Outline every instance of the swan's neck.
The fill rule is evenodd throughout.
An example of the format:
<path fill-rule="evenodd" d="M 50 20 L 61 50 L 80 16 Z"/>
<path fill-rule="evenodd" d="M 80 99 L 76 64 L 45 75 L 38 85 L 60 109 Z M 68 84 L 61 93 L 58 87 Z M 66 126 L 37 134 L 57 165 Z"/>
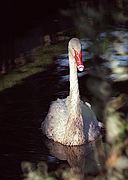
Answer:
<path fill-rule="evenodd" d="M 69 116 L 70 114 L 73 119 L 73 117 L 76 118 L 80 116 L 80 104 L 79 89 L 78 83 L 77 70 L 76 63 L 74 58 L 69 52 L 69 58 L 70 74 L 70 92 L 69 96 L 70 100 L 69 109 Z"/>

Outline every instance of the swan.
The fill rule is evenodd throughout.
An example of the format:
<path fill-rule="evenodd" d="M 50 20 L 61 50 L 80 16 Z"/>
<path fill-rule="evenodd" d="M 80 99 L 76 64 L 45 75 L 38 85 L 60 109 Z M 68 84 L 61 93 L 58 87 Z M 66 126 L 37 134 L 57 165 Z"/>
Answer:
<path fill-rule="evenodd" d="M 48 138 L 67 146 L 73 146 L 85 144 L 87 142 L 95 140 L 100 136 L 100 127 L 96 117 L 89 104 L 85 103 L 80 100 L 79 89 L 78 84 L 77 69 L 77 67 L 79 71 L 83 71 L 84 67 L 82 61 L 82 52 L 81 45 L 79 39 L 75 38 L 73 38 L 69 41 L 68 48 L 69 63 L 70 71 L 70 92 L 68 97 L 64 99 L 59 99 L 59 98 L 50 105 L 49 111 L 44 121 L 42 122 L 41 127 L 43 134 L 47 136 Z"/>

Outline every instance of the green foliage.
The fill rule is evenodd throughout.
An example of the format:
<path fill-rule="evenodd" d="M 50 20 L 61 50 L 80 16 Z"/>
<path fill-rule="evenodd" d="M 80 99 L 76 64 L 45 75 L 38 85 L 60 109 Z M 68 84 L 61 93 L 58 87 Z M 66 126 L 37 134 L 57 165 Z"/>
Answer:
<path fill-rule="evenodd" d="M 124 122 L 124 127 L 123 125 L 122 131 L 119 136 L 119 140 L 122 144 L 127 137 L 128 133 L 128 122 Z"/>
<path fill-rule="evenodd" d="M 44 162 L 40 162 L 37 166 L 38 167 L 36 167 L 30 163 L 28 162 L 22 162 L 21 166 L 23 173 L 24 179 L 22 180 L 55 180 L 55 178 L 49 174 L 48 175 L 48 170 L 47 166 Z"/>
<path fill-rule="evenodd" d="M 35 166 L 29 162 L 22 162 L 21 164 L 21 168 L 23 172 L 23 178 L 24 176 L 23 180 L 55 180 L 59 179 L 64 180 L 77 180 L 81 178 L 79 177 L 83 177 L 78 173 L 78 174 L 75 173 L 73 169 L 68 169 L 70 168 L 65 169 L 61 168 L 57 170 L 56 170 L 53 172 L 48 172 L 48 168 L 45 162 L 41 162 L 36 165 L 38 166 Z"/>
<path fill-rule="evenodd" d="M 60 44 L 48 46 L 49 47 L 41 47 L 38 49 L 36 51 L 33 55 L 33 61 L 22 66 L 16 68 L 12 71 L 9 73 L 5 75 L 0 77 L 0 91 L 1 91 L 7 88 L 10 88 L 15 85 L 23 82 L 25 78 L 26 78 L 32 75 L 46 70 L 49 65 L 53 63 L 53 57 L 63 53 L 66 51 L 66 43 L 60 43 Z"/>

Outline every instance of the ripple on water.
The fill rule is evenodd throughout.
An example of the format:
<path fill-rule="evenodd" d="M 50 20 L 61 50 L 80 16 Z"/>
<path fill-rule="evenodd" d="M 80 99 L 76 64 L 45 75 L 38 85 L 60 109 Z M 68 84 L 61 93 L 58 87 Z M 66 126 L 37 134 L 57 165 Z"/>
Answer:
<path fill-rule="evenodd" d="M 114 37 L 115 38 L 109 45 L 105 52 L 100 56 L 104 61 L 103 60 L 103 65 L 111 70 L 111 73 L 109 77 L 111 79 L 114 81 L 121 81 L 128 80 L 128 32 L 126 31 L 121 30 L 119 31 L 112 31 L 108 33 L 105 32 L 100 34 L 100 36 L 102 39 L 108 35 L 110 35 Z"/>
<path fill-rule="evenodd" d="M 82 49 L 87 49 L 89 48 L 94 44 L 90 41 L 92 40 L 86 39 L 82 39 L 80 40 L 82 47 Z"/>

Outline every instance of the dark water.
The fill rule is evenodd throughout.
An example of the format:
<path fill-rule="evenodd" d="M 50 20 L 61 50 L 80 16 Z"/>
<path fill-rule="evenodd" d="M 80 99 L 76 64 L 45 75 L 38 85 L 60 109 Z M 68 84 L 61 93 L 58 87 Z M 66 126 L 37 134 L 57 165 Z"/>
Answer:
<path fill-rule="evenodd" d="M 25 79 L 21 85 L 17 85 L 0 93 L 0 179 L 4 180 L 5 179 L 16 180 L 23 179 L 23 173 L 21 167 L 22 162 L 27 161 L 36 165 L 43 160 L 48 165 L 49 171 L 54 170 L 63 166 L 74 168 L 74 167 L 79 171 L 81 175 L 85 173 L 88 174 L 97 175 L 102 169 L 105 158 L 105 153 L 104 144 L 101 140 L 94 143 L 78 147 L 70 148 L 49 141 L 43 136 L 40 128 L 41 124 L 47 113 L 50 103 L 57 98 L 65 98 L 68 94 L 69 83 L 68 82 L 68 75 L 67 54 L 57 57 L 62 61 L 56 61 L 47 71 L 34 75 L 27 79 Z M 83 39 L 83 53 L 87 55 L 83 57 L 84 63 L 86 68 L 83 74 L 79 74 L 79 82 L 81 95 L 85 97 L 88 101 L 92 101 L 92 94 L 87 86 L 87 82 L 90 77 L 89 73 L 93 65 L 88 61 L 92 56 L 87 56 L 88 50 L 91 44 L 89 40 L 85 40 L 85 44 Z M 58 63 L 60 62 L 67 62 L 65 63 Z M 86 49 L 86 53 L 84 52 Z"/>
<path fill-rule="evenodd" d="M 58 148 L 56 148 L 56 143 L 54 146 L 47 142 L 47 147 L 46 145 L 46 141 L 42 134 L 40 127 L 42 121 L 46 115 L 49 107 L 50 102 L 58 97 L 63 98 L 68 95 L 68 82 L 59 83 L 57 82 L 61 82 L 60 72 L 57 71 L 56 65 L 53 65 L 50 69 L 25 80 L 22 85 L 18 85 L 10 89 L 6 90 L 0 94 L 0 148 L 0 177 L 3 179 L 22 179 L 21 163 L 25 161 L 30 162 L 37 165 L 40 161 L 44 161 L 48 164 L 49 170 L 57 169 L 58 166 L 62 164 L 68 166 L 72 161 L 68 163 L 67 161 L 69 150 L 62 150 L 66 147 L 61 147 L 59 146 L 61 154 L 61 158 L 59 158 L 57 152 L 50 147 L 55 147 L 58 152 Z M 77 155 L 78 150 L 75 150 Z M 90 153 L 89 149 L 87 153 Z M 93 149 L 91 145 L 91 150 Z M 84 152 L 83 150 L 80 151 Z"/>
<path fill-rule="evenodd" d="M 19 175 L 21 172 L 20 168 L 22 160 L 23 161 L 37 162 L 42 161 L 47 161 L 48 155 L 48 151 L 44 144 L 42 134 L 40 128 L 41 123 L 48 109 L 49 104 L 52 100 L 56 98 L 54 95 L 56 91 L 57 78 L 53 76 L 53 68 L 49 69 L 51 70 L 45 73 L 41 73 L 26 80 L 23 84 L 7 90 L 0 94 L 0 125 L 1 123 L 0 130 L 0 166 L 1 164 L 0 172 L 0 176 L 4 179 L 19 179 Z M 51 75 L 52 72 L 52 77 Z"/>

